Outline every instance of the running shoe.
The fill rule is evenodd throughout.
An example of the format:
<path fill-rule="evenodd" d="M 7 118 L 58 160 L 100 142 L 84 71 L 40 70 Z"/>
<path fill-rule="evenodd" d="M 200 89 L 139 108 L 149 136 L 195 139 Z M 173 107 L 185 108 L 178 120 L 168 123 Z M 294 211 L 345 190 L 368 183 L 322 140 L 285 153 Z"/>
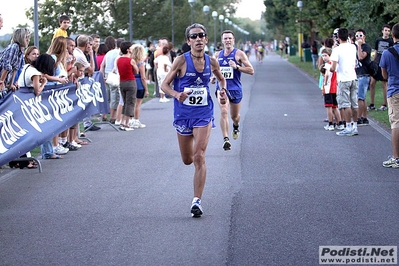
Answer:
<path fill-rule="evenodd" d="M 138 120 L 134 120 L 132 123 L 132 127 L 137 129 L 138 128 L 145 128 L 146 126 L 147 125 L 143 124 Z"/>
<path fill-rule="evenodd" d="M 223 149 L 226 150 L 226 151 L 231 149 L 231 144 L 228 137 L 226 137 L 225 139 L 224 137 Z"/>
<path fill-rule="evenodd" d="M 364 126 L 370 125 L 369 124 L 369 120 L 367 118 L 363 118 L 362 123 Z"/>
<path fill-rule="evenodd" d="M 376 109 L 373 103 L 373 105 L 370 104 L 367 108 L 368 111 L 373 110 L 375 110 Z"/>
<path fill-rule="evenodd" d="M 233 127 L 232 136 L 234 140 L 238 139 L 239 135 L 239 131 L 240 132 L 238 128 L 239 128 L 239 125 L 235 126 L 237 125 L 233 125 Z"/>
<path fill-rule="evenodd" d="M 344 124 L 339 124 L 341 125 L 337 125 L 336 128 L 337 130 L 341 130 L 345 129 L 345 128 Z"/>
<path fill-rule="evenodd" d="M 324 129 L 328 131 L 333 131 L 335 129 L 334 125 L 330 125 L 328 124 L 324 126 Z"/>
<path fill-rule="evenodd" d="M 193 202 L 192 200 L 191 211 L 192 217 L 196 217 L 194 218 L 200 217 L 203 213 L 203 211 L 201 205 L 201 199 L 197 198 L 199 197 L 194 197 Z"/>
<path fill-rule="evenodd" d="M 352 131 L 352 136 L 358 135 L 358 129 L 357 128 L 353 128 Z"/>
<path fill-rule="evenodd" d="M 390 156 L 387 161 L 385 161 L 382 163 L 383 167 L 390 168 L 399 168 L 399 158 L 396 158 L 396 159 Z"/>
<path fill-rule="evenodd" d="M 381 107 L 376 110 L 380 111 L 384 111 L 388 110 L 387 106 L 383 105 Z"/>
<path fill-rule="evenodd" d="M 353 136 L 353 134 L 352 130 L 348 130 L 346 127 L 345 129 L 341 131 L 336 133 L 336 135 L 341 136 Z"/>

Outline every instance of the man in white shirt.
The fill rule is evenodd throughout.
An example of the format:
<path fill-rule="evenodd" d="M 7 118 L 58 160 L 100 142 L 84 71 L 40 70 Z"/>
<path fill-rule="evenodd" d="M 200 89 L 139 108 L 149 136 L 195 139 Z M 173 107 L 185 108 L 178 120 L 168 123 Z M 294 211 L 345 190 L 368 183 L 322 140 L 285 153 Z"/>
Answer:
<path fill-rule="evenodd" d="M 348 30 L 345 28 L 340 28 L 338 31 L 338 38 L 340 45 L 334 48 L 330 58 L 332 62 L 330 71 L 336 71 L 337 73 L 338 88 L 337 95 L 338 108 L 343 111 L 343 118 L 346 122 L 346 129 L 336 133 L 339 136 L 351 136 L 358 135 L 357 123 L 358 109 L 358 86 L 357 77 L 355 69 L 356 65 L 356 52 L 357 54 L 356 46 L 350 42 L 348 38 L 349 34 Z M 352 118 L 354 122 L 351 122 Z"/>

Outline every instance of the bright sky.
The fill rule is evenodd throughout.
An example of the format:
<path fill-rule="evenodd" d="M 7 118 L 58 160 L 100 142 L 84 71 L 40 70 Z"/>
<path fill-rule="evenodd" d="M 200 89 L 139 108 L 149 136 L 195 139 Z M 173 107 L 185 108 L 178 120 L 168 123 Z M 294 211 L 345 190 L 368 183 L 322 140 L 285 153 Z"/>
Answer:
<path fill-rule="evenodd" d="M 34 0 L 16 0 L 15 5 L 16 3 L 17 7 L 12 4 L 4 4 L 0 5 L 0 14 L 2 15 L 4 23 L 3 22 L 3 27 L 0 31 L 0 36 L 8 33 L 12 33 L 12 29 L 18 27 L 16 25 L 28 23 L 33 29 L 33 23 L 26 19 L 25 13 L 27 9 L 34 6 Z M 236 14 L 237 17 L 247 17 L 253 19 L 260 19 L 261 12 L 265 10 L 264 1 L 262 0 L 242 0 L 238 7 Z"/>

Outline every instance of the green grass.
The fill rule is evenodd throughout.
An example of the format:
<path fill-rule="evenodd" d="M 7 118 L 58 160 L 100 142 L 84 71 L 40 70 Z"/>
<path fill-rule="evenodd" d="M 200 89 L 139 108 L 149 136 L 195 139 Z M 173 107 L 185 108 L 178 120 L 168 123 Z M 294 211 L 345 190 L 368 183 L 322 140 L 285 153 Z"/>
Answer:
<path fill-rule="evenodd" d="M 312 62 L 301 62 L 299 56 L 290 56 L 288 60 L 299 68 L 303 70 L 311 76 L 317 81 L 319 80 L 319 71 L 314 69 L 313 68 Z M 388 111 L 369 111 L 367 116 L 380 124 L 389 128 L 390 126 L 388 115 Z M 382 86 L 381 82 L 376 82 L 375 104 L 376 108 L 378 108 L 382 105 L 383 101 L 383 97 Z M 366 100 L 368 106 L 370 99 L 370 92 L 368 89 L 366 99 Z"/>

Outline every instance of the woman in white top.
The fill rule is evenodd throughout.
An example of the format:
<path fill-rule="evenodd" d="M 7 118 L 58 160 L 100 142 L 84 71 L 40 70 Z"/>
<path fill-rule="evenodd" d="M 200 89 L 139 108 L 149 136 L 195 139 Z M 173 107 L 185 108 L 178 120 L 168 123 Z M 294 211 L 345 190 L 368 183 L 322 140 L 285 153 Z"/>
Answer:
<path fill-rule="evenodd" d="M 39 96 L 47 82 L 47 78 L 43 76 L 46 74 L 52 76 L 54 71 L 54 66 L 55 62 L 53 58 L 49 55 L 45 54 L 41 54 L 37 59 L 30 64 L 26 64 L 23 69 L 19 77 L 18 82 L 18 87 L 28 87 L 33 88 L 34 96 Z"/>
<path fill-rule="evenodd" d="M 162 84 L 167 75 L 171 68 L 172 64 L 169 58 L 169 48 L 165 45 L 162 50 L 162 55 L 157 56 L 155 60 L 154 61 L 155 64 L 157 64 L 157 74 L 158 84 Z M 165 93 L 160 88 L 159 90 L 160 94 L 160 98 L 159 102 L 170 102 L 168 101 L 170 100 L 165 97 Z"/>

